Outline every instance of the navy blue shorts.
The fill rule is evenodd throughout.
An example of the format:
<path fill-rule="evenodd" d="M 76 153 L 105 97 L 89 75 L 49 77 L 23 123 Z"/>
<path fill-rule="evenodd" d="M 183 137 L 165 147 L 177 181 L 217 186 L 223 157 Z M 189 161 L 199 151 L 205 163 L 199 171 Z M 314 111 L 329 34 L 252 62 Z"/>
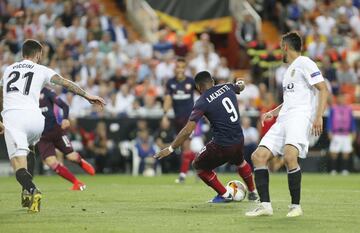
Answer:
<path fill-rule="evenodd" d="M 217 144 L 212 141 L 211 140 L 198 155 L 193 162 L 193 165 L 196 170 L 212 170 L 226 163 L 233 164 L 237 166 L 241 165 L 244 160 L 243 152 L 244 142 L 242 139 L 238 144 L 227 146 L 222 146 Z"/>
<path fill-rule="evenodd" d="M 66 134 L 66 133 L 60 126 L 56 124 L 53 129 L 47 132 L 43 133 L 37 145 L 42 160 L 45 160 L 47 157 L 56 155 L 56 153 L 55 149 L 57 149 L 63 153 L 65 155 L 66 155 L 73 152 L 74 151 L 72 147 L 72 145 Z"/>

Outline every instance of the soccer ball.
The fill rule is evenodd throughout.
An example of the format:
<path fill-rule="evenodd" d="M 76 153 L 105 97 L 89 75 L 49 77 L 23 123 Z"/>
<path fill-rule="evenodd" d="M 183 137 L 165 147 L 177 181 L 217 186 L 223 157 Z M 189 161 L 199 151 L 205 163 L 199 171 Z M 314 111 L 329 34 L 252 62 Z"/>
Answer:
<path fill-rule="evenodd" d="M 233 197 L 233 201 L 237 201 L 239 202 L 245 199 L 247 193 L 247 189 L 245 185 L 241 182 L 237 180 L 232 180 L 227 183 L 226 188 L 229 193 L 231 193 L 232 197 Z"/>

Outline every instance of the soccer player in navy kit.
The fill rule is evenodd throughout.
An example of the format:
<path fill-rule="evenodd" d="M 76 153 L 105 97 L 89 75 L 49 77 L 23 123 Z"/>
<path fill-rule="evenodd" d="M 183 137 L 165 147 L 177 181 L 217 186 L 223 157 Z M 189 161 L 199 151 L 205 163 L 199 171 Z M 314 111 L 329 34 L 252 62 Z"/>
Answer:
<path fill-rule="evenodd" d="M 185 75 L 186 61 L 182 58 L 178 58 L 176 62 L 176 67 L 175 69 L 176 77 L 169 79 L 166 85 L 166 94 L 164 100 L 164 117 L 167 117 L 167 114 L 172 106 L 175 114 L 175 128 L 178 134 L 181 129 L 185 126 L 191 113 L 194 103 L 194 99 L 195 83 L 193 78 L 187 77 Z M 182 148 L 181 162 L 179 178 L 176 179 L 176 183 L 182 183 L 184 182 L 191 163 L 195 157 L 195 153 L 190 150 L 190 141 L 186 140 L 183 145 Z"/>
<path fill-rule="evenodd" d="M 198 175 L 204 182 L 215 190 L 218 195 L 209 202 L 216 203 L 221 203 L 231 201 L 232 197 L 217 178 L 216 173 L 212 170 L 226 163 L 230 163 L 238 166 L 238 172 L 245 182 L 249 190 L 248 200 L 256 200 L 257 196 L 254 184 L 251 167 L 243 158 L 243 149 L 244 139 L 242 129 L 240 123 L 240 116 L 237 104 L 236 94 L 239 94 L 244 87 L 243 83 L 231 84 L 214 85 L 214 81 L 209 72 L 205 71 L 198 73 L 195 77 L 196 88 L 201 94 L 200 98 L 196 101 L 188 122 L 171 144 L 153 157 L 160 159 L 169 155 L 184 142 L 188 138 L 195 128 L 197 122 L 204 116 L 208 119 L 213 130 L 213 138 L 202 150 L 196 158 L 193 163 Z"/>
<path fill-rule="evenodd" d="M 95 175 L 95 169 L 76 152 L 73 149 L 71 143 L 66 134 L 65 130 L 70 127 L 70 123 L 68 119 L 69 108 L 68 105 L 56 96 L 55 92 L 45 87 L 42 89 L 40 99 L 40 108 L 45 118 L 45 127 L 39 142 L 37 145 L 41 157 L 45 164 L 58 174 L 73 184 L 72 190 L 83 190 L 86 188 L 85 184 L 81 182 L 62 164 L 57 159 L 55 149 L 57 149 L 65 155 L 65 158 L 77 164 L 86 172 L 91 175 Z M 54 111 L 54 106 L 55 104 L 63 109 L 63 119 L 60 126 L 58 123 Z"/>

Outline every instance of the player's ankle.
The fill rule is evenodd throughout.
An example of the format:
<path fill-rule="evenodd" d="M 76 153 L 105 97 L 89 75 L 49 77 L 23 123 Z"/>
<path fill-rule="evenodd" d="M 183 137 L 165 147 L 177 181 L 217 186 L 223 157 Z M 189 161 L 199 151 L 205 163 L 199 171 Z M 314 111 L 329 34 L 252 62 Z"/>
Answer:
<path fill-rule="evenodd" d="M 272 209 L 272 207 L 271 202 L 261 202 L 261 205 L 266 208 L 268 209 Z"/>

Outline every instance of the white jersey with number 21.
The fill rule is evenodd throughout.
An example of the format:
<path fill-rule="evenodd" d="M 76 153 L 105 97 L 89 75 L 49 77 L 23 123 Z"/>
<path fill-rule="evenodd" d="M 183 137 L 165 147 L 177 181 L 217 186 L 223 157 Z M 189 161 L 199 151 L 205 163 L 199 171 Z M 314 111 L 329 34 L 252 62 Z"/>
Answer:
<path fill-rule="evenodd" d="M 3 76 L 1 80 L 0 85 L 3 89 L 3 113 L 9 110 L 35 110 L 39 109 L 39 103 L 40 93 L 42 89 L 46 84 L 50 84 L 50 78 L 57 74 L 55 71 L 42 65 L 37 64 L 29 60 L 23 60 L 23 61 L 14 63 L 6 68 Z"/>

